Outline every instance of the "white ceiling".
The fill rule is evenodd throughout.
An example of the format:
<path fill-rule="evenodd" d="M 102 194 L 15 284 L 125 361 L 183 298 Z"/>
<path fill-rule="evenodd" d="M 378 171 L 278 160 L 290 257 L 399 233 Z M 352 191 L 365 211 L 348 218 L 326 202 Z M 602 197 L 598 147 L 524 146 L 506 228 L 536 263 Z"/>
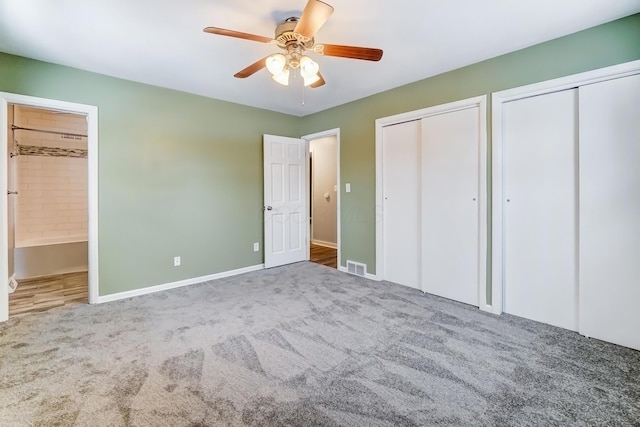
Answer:
<path fill-rule="evenodd" d="M 327 84 L 321 88 L 304 90 L 305 106 L 301 84 L 284 87 L 272 81 L 266 69 L 246 79 L 234 79 L 233 74 L 259 59 L 278 50 L 276 46 L 204 33 L 202 29 L 207 26 L 215 26 L 272 37 L 276 24 L 289 16 L 299 16 L 307 0 L 0 0 L 0 51 L 65 65 L 108 75 L 299 116 L 303 116 L 402 85 L 629 15 L 640 11 L 640 0 L 326 0 L 335 7 L 335 12 L 317 34 L 316 42 L 382 48 L 385 54 L 380 62 L 316 56 Z"/>

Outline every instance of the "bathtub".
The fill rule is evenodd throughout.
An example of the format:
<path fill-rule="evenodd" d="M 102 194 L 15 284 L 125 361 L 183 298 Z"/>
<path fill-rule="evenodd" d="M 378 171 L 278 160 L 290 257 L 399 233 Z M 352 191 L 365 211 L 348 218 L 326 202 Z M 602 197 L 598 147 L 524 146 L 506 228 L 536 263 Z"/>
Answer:
<path fill-rule="evenodd" d="M 66 273 L 84 271 L 88 271 L 88 242 L 84 240 L 71 242 L 33 245 L 22 245 L 14 248 L 14 273 L 17 280 L 22 279 Z"/>

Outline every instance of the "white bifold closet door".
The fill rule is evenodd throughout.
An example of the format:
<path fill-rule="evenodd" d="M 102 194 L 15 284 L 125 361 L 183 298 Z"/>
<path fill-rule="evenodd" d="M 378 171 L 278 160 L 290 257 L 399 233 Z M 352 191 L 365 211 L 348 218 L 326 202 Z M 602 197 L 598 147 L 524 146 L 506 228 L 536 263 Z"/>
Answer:
<path fill-rule="evenodd" d="M 407 122 L 383 127 L 383 161 L 382 165 L 383 175 L 383 231 L 384 253 L 384 279 L 396 283 L 419 289 L 421 288 L 420 268 L 420 176 L 421 172 L 420 159 L 421 141 L 420 120 Z"/>
<path fill-rule="evenodd" d="M 589 336 L 640 350 L 640 74 L 580 87 L 580 333 Z"/>
<path fill-rule="evenodd" d="M 463 109 L 422 118 L 422 289 L 426 292 L 476 306 L 479 305 L 479 189 L 480 136 L 479 107 Z"/>
<path fill-rule="evenodd" d="M 576 331 L 578 326 L 577 309 L 578 288 L 577 277 L 577 159 L 577 90 L 574 89 L 506 102 L 503 109 L 503 156 L 504 160 L 503 179 L 504 201 L 504 312 Z"/>

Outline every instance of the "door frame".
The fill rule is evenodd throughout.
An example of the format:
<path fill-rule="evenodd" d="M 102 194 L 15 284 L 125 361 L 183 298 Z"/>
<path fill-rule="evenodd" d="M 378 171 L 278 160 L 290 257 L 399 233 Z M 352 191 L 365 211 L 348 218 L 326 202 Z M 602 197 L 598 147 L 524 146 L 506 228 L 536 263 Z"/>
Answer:
<path fill-rule="evenodd" d="M 336 183 L 337 187 L 336 198 L 336 224 L 337 266 L 340 271 L 342 266 L 341 261 L 341 193 L 340 154 L 340 127 L 311 134 L 305 135 L 301 137 L 305 142 L 308 162 L 310 161 L 310 142 L 313 140 L 334 136 L 336 137 Z M 310 247 L 312 235 L 311 232 L 311 224 L 308 219 L 307 236 L 307 260 L 310 260 Z M 310 168 L 307 166 L 306 188 L 310 188 L 311 181 Z M 310 192 L 307 190 L 307 206 L 310 206 Z M 309 220 L 313 214 L 309 211 Z"/>
<path fill-rule="evenodd" d="M 4 196 L 7 191 L 7 172 L 8 120 L 8 105 L 13 104 L 39 108 L 52 109 L 86 115 L 88 127 L 87 135 L 88 153 L 88 263 L 89 267 L 88 278 L 88 294 L 89 304 L 95 304 L 99 302 L 98 237 L 98 107 L 89 105 L 3 92 L 0 92 L 0 126 L 2 130 L 0 138 L 0 162 L 3 166 L 0 176 L 0 225 L 2 236 L 8 236 L 7 200 Z M 8 288 L 8 241 L 4 237 L 0 247 L 0 322 L 8 320 L 9 315 L 8 308 L 9 303 Z"/>
<path fill-rule="evenodd" d="M 585 72 L 497 92 L 492 94 L 492 163 L 491 234 L 491 283 L 492 295 L 491 302 L 488 306 L 488 310 L 495 314 L 503 313 L 504 293 L 504 187 L 503 166 L 504 162 L 503 153 L 504 147 L 502 125 L 503 105 L 507 102 L 574 88 L 607 80 L 624 77 L 640 73 L 640 60 L 634 61 Z"/>
<path fill-rule="evenodd" d="M 469 108 L 478 107 L 480 116 L 479 123 L 480 128 L 479 143 L 479 241 L 479 269 L 478 273 L 479 285 L 479 309 L 491 312 L 491 307 L 486 304 L 487 282 L 487 237 L 488 233 L 487 218 L 488 214 L 487 177 L 488 160 L 487 155 L 487 95 L 480 96 L 438 105 L 382 118 L 376 119 L 375 124 L 375 180 L 376 206 L 375 210 L 376 272 L 375 276 L 376 280 L 384 280 L 384 240 L 383 236 L 384 216 L 383 189 L 383 127 L 421 119 L 434 115 L 452 112 Z"/>

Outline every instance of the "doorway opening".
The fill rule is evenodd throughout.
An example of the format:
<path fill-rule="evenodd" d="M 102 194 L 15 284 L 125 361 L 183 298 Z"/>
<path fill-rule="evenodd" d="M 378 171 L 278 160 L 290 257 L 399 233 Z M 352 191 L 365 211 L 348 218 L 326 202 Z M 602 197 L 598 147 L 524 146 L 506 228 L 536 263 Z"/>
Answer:
<path fill-rule="evenodd" d="M 0 222 L 5 236 L 0 247 L 0 321 L 16 316 L 72 304 L 97 302 L 97 107 L 5 93 L 0 93 L 0 120 L 4 126 L 0 143 L 0 162 L 7 166 L 0 181 L 0 191 L 7 191 L 7 197 L 0 205 Z"/>
<path fill-rule="evenodd" d="M 9 316 L 41 311 L 60 306 L 88 302 L 88 165 L 87 124 L 86 115 L 14 104 L 8 104 L 9 126 L 8 187 L 9 291 Z"/>
<path fill-rule="evenodd" d="M 340 197 L 339 168 L 339 129 L 332 130 L 303 137 L 309 142 L 309 178 L 308 182 L 309 196 L 310 227 L 309 232 L 309 261 L 338 269 L 339 262 L 340 234 L 340 206 L 339 201 Z"/>

